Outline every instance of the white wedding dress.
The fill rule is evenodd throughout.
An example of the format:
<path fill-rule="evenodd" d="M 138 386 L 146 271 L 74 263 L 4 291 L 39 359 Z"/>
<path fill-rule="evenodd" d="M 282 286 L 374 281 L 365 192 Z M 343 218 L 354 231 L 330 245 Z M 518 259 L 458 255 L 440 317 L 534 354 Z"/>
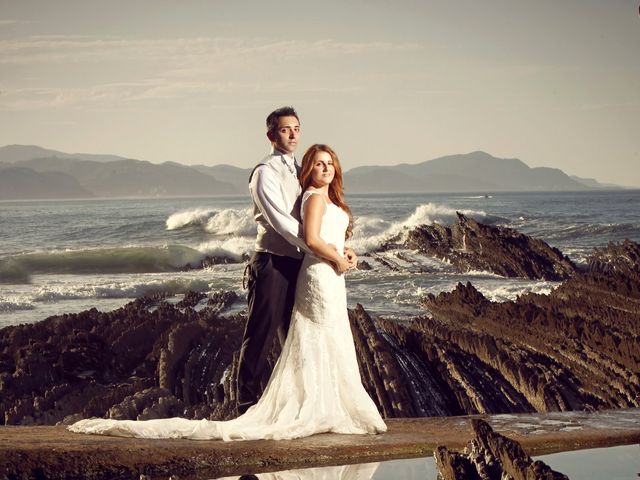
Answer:
<path fill-rule="evenodd" d="M 72 432 L 149 438 L 174 438 L 240 440 L 263 439 L 292 439 L 324 432 L 351 434 L 383 433 L 387 428 L 374 403 L 362 386 L 347 309 L 344 275 L 337 274 L 329 264 L 311 255 L 305 255 L 297 282 L 295 302 L 289 330 L 283 349 L 263 394 L 257 403 L 236 419 L 226 421 L 194 420 L 175 418 L 138 421 L 134 420 L 90 419 L 79 421 L 68 427 Z M 339 251 L 343 251 L 345 231 L 348 225 L 348 215 L 336 205 L 328 204 L 322 219 L 320 236 L 328 243 L 335 245 Z M 302 205 L 313 194 L 318 192 L 306 191 L 303 196 Z"/>

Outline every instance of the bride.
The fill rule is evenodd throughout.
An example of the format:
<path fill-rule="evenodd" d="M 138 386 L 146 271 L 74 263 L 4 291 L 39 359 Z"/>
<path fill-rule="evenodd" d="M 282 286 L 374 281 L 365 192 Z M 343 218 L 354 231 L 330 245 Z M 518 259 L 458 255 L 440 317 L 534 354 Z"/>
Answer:
<path fill-rule="evenodd" d="M 347 311 L 345 281 L 342 273 L 349 268 L 349 263 L 337 252 L 342 252 L 345 239 L 351 234 L 352 216 L 344 200 L 340 162 L 334 151 L 326 145 L 315 144 L 305 152 L 299 177 L 303 191 L 301 214 L 305 241 L 315 255 L 306 255 L 297 280 L 295 303 L 288 334 L 280 356 L 261 398 L 241 416 L 229 421 L 194 420 L 175 418 L 139 421 L 102 419 L 80 420 L 67 428 L 74 432 L 149 438 L 176 438 L 238 440 L 265 439 L 293 439 L 324 432 L 352 434 L 383 433 L 387 428 L 374 403 L 362 385 Z"/>

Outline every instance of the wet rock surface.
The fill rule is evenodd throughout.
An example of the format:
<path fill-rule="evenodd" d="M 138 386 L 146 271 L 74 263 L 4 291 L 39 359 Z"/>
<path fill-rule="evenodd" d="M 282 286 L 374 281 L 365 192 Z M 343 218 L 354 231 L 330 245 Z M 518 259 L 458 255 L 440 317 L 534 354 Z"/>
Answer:
<path fill-rule="evenodd" d="M 487 422 L 480 419 L 472 419 L 471 422 L 475 438 L 469 441 L 463 452 L 452 451 L 445 446 L 438 446 L 434 452 L 438 473 L 438 479 L 443 480 L 501 480 L 506 477 L 515 480 L 568 480 L 568 476 L 553 470 L 541 460 L 533 461 L 519 443 L 495 432 Z"/>
<path fill-rule="evenodd" d="M 447 260 L 461 272 L 476 270 L 489 271 L 507 277 L 519 277 L 533 279 L 560 280 L 567 279 L 576 272 L 576 266 L 556 248 L 551 247 L 543 241 L 529 237 L 510 228 L 487 225 L 467 217 L 457 211 L 458 222 L 449 227 L 435 223 L 431 225 L 421 225 L 411 230 L 403 240 L 396 238 L 402 244 L 388 243 L 382 248 L 403 247 L 418 250 L 427 255 Z"/>
<path fill-rule="evenodd" d="M 494 430 L 518 442 L 531 456 L 570 450 L 640 443 L 640 409 L 619 410 L 588 412 L 557 412 L 549 414 L 526 414 L 464 417 L 430 417 L 387 420 L 389 431 L 378 435 L 352 435 L 322 434 L 295 440 L 274 441 L 270 440 L 230 442 L 175 439 L 155 440 L 75 434 L 60 426 L 0 427 L 0 473 L 9 478 L 92 479 L 138 479 L 143 474 L 148 478 L 165 480 L 172 475 L 181 479 L 209 479 L 227 476 L 279 471 L 291 469 L 387 460 L 400 458 L 432 456 L 438 445 L 446 445 L 452 449 L 462 449 L 473 434 L 470 420 L 477 418 L 487 421 Z"/>

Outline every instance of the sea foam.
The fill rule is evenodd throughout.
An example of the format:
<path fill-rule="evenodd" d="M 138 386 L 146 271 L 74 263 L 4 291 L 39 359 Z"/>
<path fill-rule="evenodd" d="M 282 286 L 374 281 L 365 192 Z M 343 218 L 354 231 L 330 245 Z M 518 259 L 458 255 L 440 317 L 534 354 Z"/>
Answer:
<path fill-rule="evenodd" d="M 35 309 L 35 306 L 30 302 L 18 297 L 6 297 L 0 300 L 0 313 L 10 313 L 15 311 L 30 310 Z"/>
<path fill-rule="evenodd" d="M 137 298 L 145 295 L 161 293 L 171 295 L 182 294 L 191 291 L 205 292 L 209 290 L 209 283 L 204 280 L 192 278 L 174 278 L 170 279 L 156 279 L 144 281 L 131 281 L 103 283 L 95 285 L 80 284 L 44 285 L 40 287 L 32 298 L 32 302 L 53 302 L 91 298 L 103 299 L 112 298 Z"/>
<path fill-rule="evenodd" d="M 204 229 L 209 233 L 217 235 L 255 236 L 257 232 L 256 225 L 252 217 L 251 209 L 225 209 L 216 213 L 208 219 Z"/>

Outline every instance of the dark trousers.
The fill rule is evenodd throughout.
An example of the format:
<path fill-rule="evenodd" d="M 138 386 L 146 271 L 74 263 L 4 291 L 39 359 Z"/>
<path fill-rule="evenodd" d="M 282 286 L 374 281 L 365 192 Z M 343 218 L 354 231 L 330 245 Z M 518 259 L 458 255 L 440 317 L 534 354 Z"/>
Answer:
<path fill-rule="evenodd" d="M 248 266 L 248 318 L 244 333 L 239 359 L 237 386 L 237 397 L 240 403 L 257 401 L 262 393 L 261 378 L 270 374 L 267 358 L 276 334 L 283 343 L 287 334 L 295 298 L 296 281 L 301 264 L 301 259 L 256 251 Z"/>

